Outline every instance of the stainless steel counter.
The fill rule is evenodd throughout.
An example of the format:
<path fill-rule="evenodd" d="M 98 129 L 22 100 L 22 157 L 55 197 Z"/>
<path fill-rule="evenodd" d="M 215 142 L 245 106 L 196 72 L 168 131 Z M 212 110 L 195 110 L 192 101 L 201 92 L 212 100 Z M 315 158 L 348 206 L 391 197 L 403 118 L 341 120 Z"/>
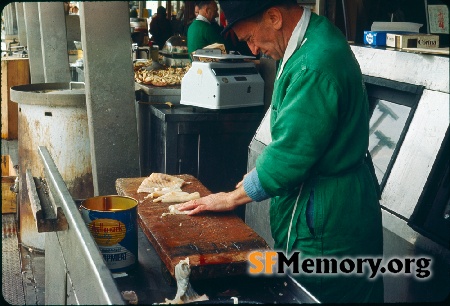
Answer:
<path fill-rule="evenodd" d="M 141 91 L 148 96 L 176 96 L 180 97 L 181 93 L 181 85 L 177 85 L 160 87 L 151 85 L 147 85 L 140 83 L 135 82 L 135 90 L 137 91 Z M 178 97 L 178 102 L 176 103 L 179 103 L 179 99 Z"/>

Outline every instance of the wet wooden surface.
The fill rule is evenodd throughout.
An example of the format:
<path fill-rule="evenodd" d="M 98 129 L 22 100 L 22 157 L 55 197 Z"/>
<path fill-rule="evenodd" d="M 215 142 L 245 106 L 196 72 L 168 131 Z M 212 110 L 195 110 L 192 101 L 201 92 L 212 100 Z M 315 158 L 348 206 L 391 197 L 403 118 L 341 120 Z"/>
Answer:
<path fill-rule="evenodd" d="M 246 274 L 248 267 L 247 255 L 250 251 L 269 248 L 265 241 L 239 218 L 233 213 L 207 213 L 195 216 L 179 215 L 167 215 L 162 218 L 162 213 L 168 213 L 168 206 L 175 203 L 153 203 L 151 199 L 143 200 L 147 193 L 136 193 L 144 177 L 140 178 L 119 178 L 116 182 L 116 188 L 119 195 L 128 196 L 138 199 L 138 223 L 158 254 L 170 273 L 174 276 L 174 268 L 179 261 L 189 257 L 191 272 L 190 279 L 199 279 Z M 182 187 L 183 191 L 191 193 L 197 191 L 203 196 L 210 195 L 210 191 L 191 175 L 176 175 L 191 183 Z"/>

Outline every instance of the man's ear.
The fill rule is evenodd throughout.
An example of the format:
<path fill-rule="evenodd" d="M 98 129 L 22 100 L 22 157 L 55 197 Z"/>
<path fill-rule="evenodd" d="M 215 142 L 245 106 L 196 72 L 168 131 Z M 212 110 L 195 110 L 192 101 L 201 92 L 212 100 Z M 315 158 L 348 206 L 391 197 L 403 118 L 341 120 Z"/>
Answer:
<path fill-rule="evenodd" d="M 211 5 L 207 5 L 205 10 L 206 12 L 206 14 L 211 14 L 209 13 L 213 11 L 211 10 L 213 10 Z"/>
<path fill-rule="evenodd" d="M 282 26 L 282 21 L 283 23 L 281 11 L 276 7 L 270 7 L 265 13 L 265 18 L 269 23 L 275 30 L 280 30 Z"/>

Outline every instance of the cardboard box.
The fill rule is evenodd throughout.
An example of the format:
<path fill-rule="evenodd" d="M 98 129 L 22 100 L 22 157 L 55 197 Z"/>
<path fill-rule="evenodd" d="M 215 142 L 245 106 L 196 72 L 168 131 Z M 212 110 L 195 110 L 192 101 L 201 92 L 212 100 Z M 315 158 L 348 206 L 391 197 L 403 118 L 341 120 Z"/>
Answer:
<path fill-rule="evenodd" d="M 403 34 L 387 33 L 386 38 L 386 46 L 397 48 L 421 48 L 430 49 L 439 48 L 439 35 L 423 34 Z"/>
<path fill-rule="evenodd" d="M 21 58 L 5 57 L 1 59 L 1 138 L 10 140 L 14 139 L 18 139 L 18 104 L 11 101 L 10 98 L 10 88 L 13 86 L 30 84 L 29 62 L 28 58 Z"/>
<path fill-rule="evenodd" d="M 1 197 L 2 213 L 15 213 L 17 208 L 16 202 L 16 198 L 17 194 L 11 191 L 10 188 L 15 182 L 16 176 L 17 178 L 17 173 L 13 166 L 12 162 L 9 155 L 2 155 L 1 158 Z"/>
<path fill-rule="evenodd" d="M 420 29 L 423 25 L 423 24 L 416 23 L 410 22 L 392 22 L 374 21 L 371 26 L 371 31 L 382 31 L 390 33 L 419 33 Z"/>
<path fill-rule="evenodd" d="M 11 191 L 10 188 L 14 184 L 16 177 L 14 176 L 2 176 L 1 179 L 1 196 L 2 214 L 7 213 L 15 213 L 17 210 L 16 198 L 17 194 Z"/>
<path fill-rule="evenodd" d="M 1 175 L 4 176 L 17 176 L 17 172 L 15 168 L 12 166 L 14 166 L 12 161 L 9 155 L 2 155 L 1 158 Z"/>
<path fill-rule="evenodd" d="M 386 44 L 386 36 L 387 32 L 383 31 L 364 31 L 364 44 L 376 46 L 385 46 Z"/>

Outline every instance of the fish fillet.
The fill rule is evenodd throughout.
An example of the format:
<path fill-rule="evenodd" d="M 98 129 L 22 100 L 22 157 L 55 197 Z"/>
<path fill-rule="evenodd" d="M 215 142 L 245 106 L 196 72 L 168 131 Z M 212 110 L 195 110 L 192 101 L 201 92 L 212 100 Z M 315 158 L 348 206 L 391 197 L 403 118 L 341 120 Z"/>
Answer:
<path fill-rule="evenodd" d="M 151 194 L 154 193 L 151 197 L 156 197 L 172 191 L 181 191 L 181 188 L 185 182 L 183 179 L 173 176 L 161 173 L 152 173 L 149 177 L 145 178 L 139 187 L 137 191 L 139 193 L 147 193 Z"/>
<path fill-rule="evenodd" d="M 168 203 L 176 202 L 178 203 L 185 202 L 196 199 L 200 198 L 200 194 L 198 192 L 190 193 L 185 192 L 181 191 L 172 191 L 170 192 L 165 194 L 153 200 L 153 202 L 157 202 Z"/>
<path fill-rule="evenodd" d="M 148 195 L 143 198 L 145 199 L 152 198 L 156 198 L 155 199 L 164 195 L 170 192 L 181 192 L 183 191 L 179 188 L 170 188 L 166 187 L 159 190 L 157 190 L 148 194 Z"/>

